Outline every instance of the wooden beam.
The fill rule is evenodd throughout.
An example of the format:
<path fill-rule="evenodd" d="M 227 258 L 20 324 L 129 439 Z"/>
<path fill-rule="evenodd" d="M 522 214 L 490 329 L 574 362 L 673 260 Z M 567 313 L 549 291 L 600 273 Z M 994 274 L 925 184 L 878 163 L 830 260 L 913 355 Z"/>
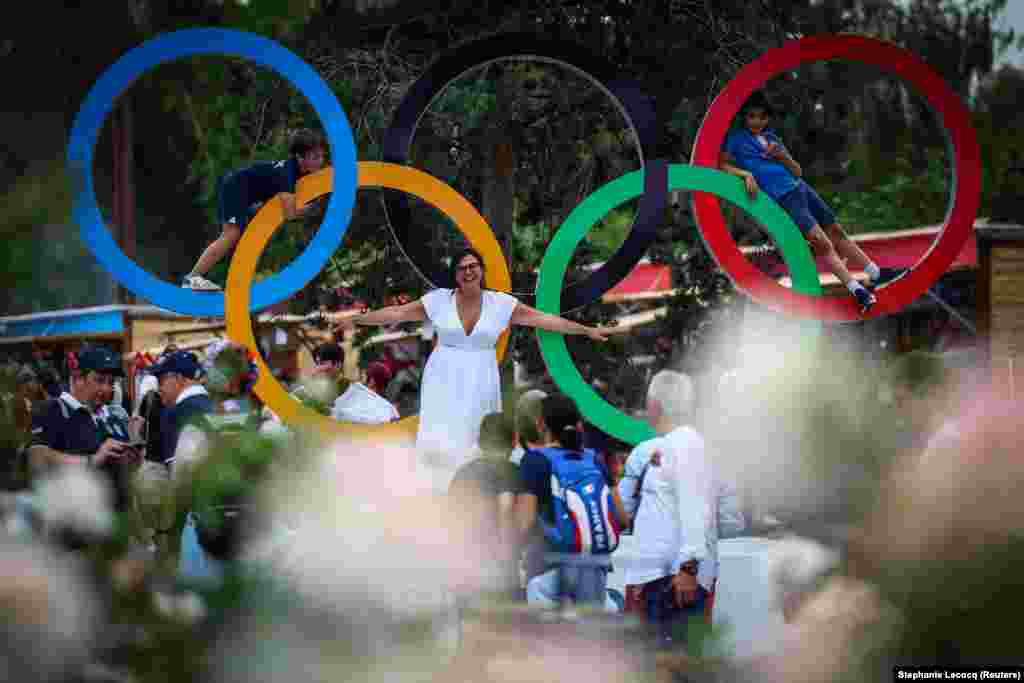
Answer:
<path fill-rule="evenodd" d="M 28 336 L 4 338 L 0 338 L 0 345 L 10 345 L 24 343 L 30 343 L 47 344 L 51 343 L 58 344 L 73 341 L 83 341 L 87 340 L 94 341 L 124 340 L 126 335 L 122 332 L 109 332 L 105 333 L 95 333 L 59 335 L 41 337 L 39 336 Z"/>

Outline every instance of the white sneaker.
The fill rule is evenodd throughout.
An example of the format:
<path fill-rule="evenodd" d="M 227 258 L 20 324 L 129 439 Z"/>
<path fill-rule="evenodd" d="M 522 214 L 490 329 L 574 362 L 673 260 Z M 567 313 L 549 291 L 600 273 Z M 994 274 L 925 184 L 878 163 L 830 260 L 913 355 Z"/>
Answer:
<path fill-rule="evenodd" d="M 205 291 L 220 291 L 222 288 L 215 283 L 203 277 L 196 275 L 188 275 L 183 279 L 182 288 Z"/>

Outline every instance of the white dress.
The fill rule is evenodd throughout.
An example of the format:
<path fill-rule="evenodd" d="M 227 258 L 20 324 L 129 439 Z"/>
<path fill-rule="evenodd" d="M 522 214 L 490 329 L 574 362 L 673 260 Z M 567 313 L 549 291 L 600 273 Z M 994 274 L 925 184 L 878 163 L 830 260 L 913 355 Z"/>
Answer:
<path fill-rule="evenodd" d="M 473 457 L 483 415 L 502 410 L 500 379 L 495 351 L 497 340 L 509 324 L 518 300 L 512 295 L 486 290 L 482 294 L 480 318 L 468 336 L 465 331 L 456 306 L 456 297 L 452 289 L 435 289 L 421 299 L 430 322 L 439 336 L 439 342 L 427 360 L 422 377 L 419 426 L 416 447 L 425 457 L 428 465 L 442 475 L 438 485 L 446 488 L 456 470 Z"/>

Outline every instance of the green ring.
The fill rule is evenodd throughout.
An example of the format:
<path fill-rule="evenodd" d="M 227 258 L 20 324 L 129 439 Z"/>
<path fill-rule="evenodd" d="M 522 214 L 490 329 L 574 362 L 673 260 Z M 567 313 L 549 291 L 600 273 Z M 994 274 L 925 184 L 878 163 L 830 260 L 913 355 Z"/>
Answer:
<path fill-rule="evenodd" d="M 708 192 L 745 210 L 767 229 L 774 239 L 791 274 L 794 290 L 819 296 L 822 292 L 816 266 L 807 243 L 788 214 L 762 191 L 751 201 L 741 180 L 715 169 L 684 164 L 670 164 L 667 190 L 684 190 Z M 644 170 L 637 170 L 609 182 L 591 194 L 573 210 L 556 233 L 542 260 L 537 288 L 536 306 L 540 311 L 560 314 L 562 285 L 574 250 L 587 233 L 614 208 L 641 195 L 643 191 Z M 645 422 L 624 413 L 604 400 L 582 377 L 569 354 L 562 334 L 537 329 L 537 336 L 543 358 L 554 381 L 564 393 L 575 400 L 583 416 L 592 424 L 604 432 L 630 444 L 636 444 L 656 436 L 654 429 Z M 815 320 L 803 324 L 808 333 L 805 338 L 813 345 L 821 334 L 822 322 Z"/>

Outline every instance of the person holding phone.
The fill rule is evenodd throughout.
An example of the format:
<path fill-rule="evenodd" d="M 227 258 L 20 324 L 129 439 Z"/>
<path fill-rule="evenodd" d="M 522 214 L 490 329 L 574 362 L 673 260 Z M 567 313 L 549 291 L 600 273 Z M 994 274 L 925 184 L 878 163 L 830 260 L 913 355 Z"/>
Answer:
<path fill-rule="evenodd" d="M 97 469 L 110 479 L 115 492 L 115 510 L 122 511 L 128 507 L 130 498 L 128 473 L 141 461 L 141 449 L 133 446 L 132 425 L 118 419 L 104 407 L 112 400 L 114 379 L 124 375 L 120 357 L 108 349 L 100 347 L 84 347 L 74 359 L 68 391 L 34 406 L 32 420 L 32 439 L 28 449 L 29 462 L 34 472 L 40 473 L 67 465 L 83 465 Z"/>

